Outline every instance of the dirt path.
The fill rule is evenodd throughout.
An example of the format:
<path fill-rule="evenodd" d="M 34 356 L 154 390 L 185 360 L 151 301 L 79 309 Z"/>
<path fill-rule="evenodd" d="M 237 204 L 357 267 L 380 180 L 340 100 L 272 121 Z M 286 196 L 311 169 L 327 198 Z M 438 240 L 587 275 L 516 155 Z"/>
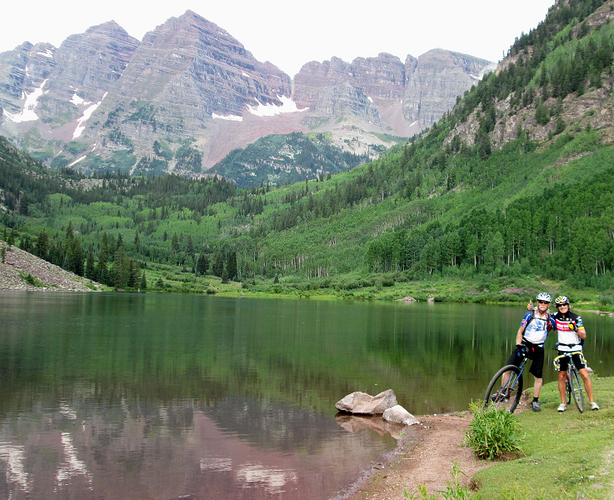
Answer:
<path fill-rule="evenodd" d="M 450 415 L 419 416 L 420 424 L 410 427 L 409 435 L 404 439 L 391 463 L 374 465 L 366 475 L 344 498 L 351 500 L 365 500 L 369 499 L 388 500 L 407 499 L 403 491 L 408 493 L 410 498 L 413 493 L 418 491 L 418 486 L 424 484 L 430 493 L 446 489 L 448 482 L 452 480 L 452 467 L 454 462 L 458 463 L 458 469 L 466 475 L 458 474 L 462 485 L 468 485 L 476 472 L 488 466 L 492 463 L 476 459 L 471 448 L 462 446 L 471 417 L 469 412 Z"/>

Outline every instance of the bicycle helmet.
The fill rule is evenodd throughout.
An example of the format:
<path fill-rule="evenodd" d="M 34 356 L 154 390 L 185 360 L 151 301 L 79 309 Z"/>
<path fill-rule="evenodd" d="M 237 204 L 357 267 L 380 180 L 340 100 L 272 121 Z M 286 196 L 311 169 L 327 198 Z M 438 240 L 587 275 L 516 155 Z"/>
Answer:
<path fill-rule="evenodd" d="M 568 305 L 570 304 L 569 299 L 565 296 L 558 296 L 557 298 L 556 296 L 555 303 L 557 305 Z"/>
<path fill-rule="evenodd" d="M 543 301 L 549 303 L 553 302 L 552 301 L 551 297 L 548 293 L 542 292 L 536 296 L 537 301 Z"/>

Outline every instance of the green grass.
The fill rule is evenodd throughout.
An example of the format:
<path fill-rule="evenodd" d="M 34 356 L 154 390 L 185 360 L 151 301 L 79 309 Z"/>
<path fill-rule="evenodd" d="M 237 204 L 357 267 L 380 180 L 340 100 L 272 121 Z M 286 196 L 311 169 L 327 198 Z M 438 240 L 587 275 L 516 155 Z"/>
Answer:
<path fill-rule="evenodd" d="M 596 500 L 613 498 L 614 488 L 614 378 L 601 378 L 593 375 L 593 385 L 595 398 L 602 408 L 598 411 L 590 411 L 580 414 L 572 404 L 565 413 L 558 413 L 557 408 L 560 402 L 556 382 L 545 385 L 540 396 L 543 412 L 537 413 L 526 411 L 517 415 L 521 425 L 521 433 L 525 435 L 520 444 L 524 455 L 515 460 L 501 462 L 481 471 L 475 476 L 482 500 L 497 499 L 527 499 L 560 500 L 582 498 Z"/>

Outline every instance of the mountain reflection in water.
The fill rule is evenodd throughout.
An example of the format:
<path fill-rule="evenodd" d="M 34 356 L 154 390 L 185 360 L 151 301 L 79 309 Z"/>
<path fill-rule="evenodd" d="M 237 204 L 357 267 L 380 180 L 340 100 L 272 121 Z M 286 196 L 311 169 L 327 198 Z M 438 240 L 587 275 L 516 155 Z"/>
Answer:
<path fill-rule="evenodd" d="M 366 433 L 357 440 L 333 419 L 286 405 L 229 398 L 213 408 L 194 401 L 174 402 L 165 407 L 123 400 L 114 406 L 92 405 L 87 401 L 93 388 L 79 387 L 72 401 L 63 401 L 55 405 L 40 401 L 31 413 L 3 419 L 0 429 L 0 464 L 5 469 L 6 481 L 0 491 L 0 498 L 158 499 L 283 498 L 329 498 L 341 487 L 346 487 L 356 479 L 359 472 L 395 445 L 393 440 L 381 441 L 375 433 Z M 335 470 L 334 474 L 323 474 L 322 469 Z M 379 435 L 384 426 L 376 427 Z"/>

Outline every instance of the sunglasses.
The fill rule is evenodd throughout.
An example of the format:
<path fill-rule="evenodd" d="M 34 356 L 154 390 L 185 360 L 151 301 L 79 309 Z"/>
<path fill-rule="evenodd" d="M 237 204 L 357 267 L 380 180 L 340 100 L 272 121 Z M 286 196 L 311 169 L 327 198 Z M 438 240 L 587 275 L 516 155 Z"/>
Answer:
<path fill-rule="evenodd" d="M 549 302 L 540 300 L 536 302 L 538 302 L 538 304 L 549 304 Z"/>
<path fill-rule="evenodd" d="M 568 304 L 557 304 L 556 307 L 558 308 L 563 307 L 567 307 L 570 305 Z"/>

